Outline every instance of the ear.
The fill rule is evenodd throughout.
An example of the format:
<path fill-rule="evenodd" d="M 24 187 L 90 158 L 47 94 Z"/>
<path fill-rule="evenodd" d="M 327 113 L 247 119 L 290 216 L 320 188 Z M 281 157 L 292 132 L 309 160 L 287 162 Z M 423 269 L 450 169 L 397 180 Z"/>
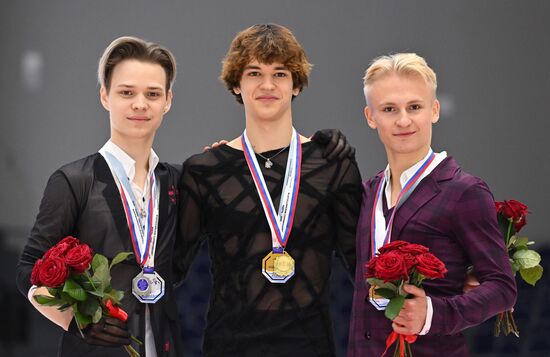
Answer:
<path fill-rule="evenodd" d="M 294 97 L 298 96 L 298 95 L 300 92 L 300 88 L 293 88 L 293 89 L 292 93 Z"/>
<path fill-rule="evenodd" d="M 166 114 L 170 110 L 172 102 L 173 97 L 173 93 L 171 89 L 167 92 L 166 98 L 166 102 L 165 107 L 163 113 Z"/>
<path fill-rule="evenodd" d="M 438 122 L 440 114 L 440 104 L 438 100 L 436 99 L 435 98 L 432 108 L 432 123 L 434 124 Z"/>
<path fill-rule="evenodd" d="M 233 92 L 237 95 L 241 94 L 241 91 L 239 87 L 234 87 L 233 90 Z"/>
<path fill-rule="evenodd" d="M 372 114 L 372 110 L 368 107 L 370 106 L 365 106 L 364 111 L 364 113 L 368 126 L 373 129 L 376 129 L 377 127 Z"/>
<path fill-rule="evenodd" d="M 105 87 L 103 86 L 101 86 L 100 91 L 100 100 L 105 110 L 110 111 L 109 99 L 107 91 Z"/>

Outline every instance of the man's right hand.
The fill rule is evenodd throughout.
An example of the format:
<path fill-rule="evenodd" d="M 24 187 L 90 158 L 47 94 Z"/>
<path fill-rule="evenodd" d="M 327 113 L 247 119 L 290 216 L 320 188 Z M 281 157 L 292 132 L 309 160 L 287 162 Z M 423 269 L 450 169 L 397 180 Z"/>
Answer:
<path fill-rule="evenodd" d="M 111 317 L 107 317 L 94 324 L 89 324 L 82 332 L 84 339 L 88 344 L 107 347 L 120 347 L 130 345 L 130 333 L 128 332 L 126 323 Z M 77 336 L 81 334 L 77 332 Z"/>

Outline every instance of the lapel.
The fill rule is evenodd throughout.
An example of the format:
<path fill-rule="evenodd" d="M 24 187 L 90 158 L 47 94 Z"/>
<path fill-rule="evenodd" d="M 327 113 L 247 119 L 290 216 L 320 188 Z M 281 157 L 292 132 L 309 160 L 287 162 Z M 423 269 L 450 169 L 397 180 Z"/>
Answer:
<path fill-rule="evenodd" d="M 103 185 L 102 192 L 101 192 L 108 207 L 111 213 L 111 216 L 117 229 L 119 239 L 125 250 L 133 251 L 133 249 L 128 226 L 124 210 L 119 191 L 117 187 L 109 167 L 103 156 L 101 154 L 97 154 L 98 156 L 94 165 L 94 172 L 95 170 L 97 180 Z"/>
<path fill-rule="evenodd" d="M 440 182 L 452 179 L 459 167 L 453 157 L 447 157 L 427 176 L 420 182 L 414 191 L 406 201 L 401 206 L 396 213 L 392 235 L 392 241 L 402 239 L 400 236 L 401 232 L 411 219 L 418 211 L 435 197 L 441 193 Z"/>
<path fill-rule="evenodd" d="M 371 223 L 373 208 L 373 206 L 377 188 L 382 176 L 383 170 L 374 177 L 363 184 L 363 192 L 362 207 L 360 215 L 359 222 L 357 229 L 357 240 L 360 246 L 359 252 L 368 252 L 368 254 L 364 257 L 366 262 L 371 256 L 371 240 L 373 239 L 371 236 Z"/>
<path fill-rule="evenodd" d="M 159 163 L 155 169 L 155 174 L 159 182 L 159 218 L 157 232 L 158 230 L 157 241 L 157 247 L 159 247 L 158 241 L 162 239 L 163 233 L 161 228 L 166 226 L 166 223 L 169 203 L 168 202 L 168 171 L 163 164 Z"/>

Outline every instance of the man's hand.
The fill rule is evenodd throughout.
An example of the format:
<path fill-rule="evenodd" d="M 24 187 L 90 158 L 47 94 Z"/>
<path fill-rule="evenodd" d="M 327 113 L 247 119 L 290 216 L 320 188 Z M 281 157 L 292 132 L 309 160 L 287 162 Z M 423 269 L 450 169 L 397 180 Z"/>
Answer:
<path fill-rule="evenodd" d="M 311 140 L 325 147 L 323 154 L 323 156 L 329 160 L 336 158 L 342 159 L 346 157 L 353 158 L 355 157 L 355 148 L 351 146 L 348 142 L 346 137 L 337 129 L 324 129 L 316 132 L 311 138 Z"/>
<path fill-rule="evenodd" d="M 405 284 L 404 287 L 404 291 L 415 297 L 406 299 L 404 305 L 399 314 L 393 321 L 392 328 L 397 333 L 405 335 L 415 335 L 421 332 L 426 322 L 427 306 L 426 295 L 424 290 L 413 285 Z"/>
<path fill-rule="evenodd" d="M 467 293 L 472 290 L 476 288 L 480 285 L 480 283 L 477 278 L 473 271 L 474 270 L 472 270 L 467 273 L 466 279 L 464 283 L 463 290 L 464 293 Z"/>
<path fill-rule="evenodd" d="M 203 149 L 203 152 L 205 152 L 213 148 L 215 148 L 221 145 L 227 144 L 228 142 L 229 141 L 223 139 L 218 141 L 217 141 L 213 143 L 209 146 L 205 146 Z"/>
<path fill-rule="evenodd" d="M 111 317 L 107 317 L 94 324 L 89 324 L 82 332 L 84 336 L 84 339 L 88 344 L 107 347 L 120 347 L 130 345 L 130 334 L 127 329 L 126 323 Z"/>

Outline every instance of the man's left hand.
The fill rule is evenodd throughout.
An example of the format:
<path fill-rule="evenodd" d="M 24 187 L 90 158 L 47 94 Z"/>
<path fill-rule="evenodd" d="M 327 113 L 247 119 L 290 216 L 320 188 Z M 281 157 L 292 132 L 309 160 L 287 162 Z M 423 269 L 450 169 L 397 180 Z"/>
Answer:
<path fill-rule="evenodd" d="M 354 159 L 355 155 L 355 148 L 351 146 L 344 135 L 340 130 L 336 129 L 324 129 L 316 132 L 311 138 L 311 140 L 325 146 L 323 153 L 323 157 L 327 158 L 329 161 L 335 158 L 342 159 L 348 157 Z"/>
<path fill-rule="evenodd" d="M 413 285 L 405 284 L 403 290 L 414 297 L 406 299 L 404 305 L 399 314 L 393 321 L 392 328 L 397 333 L 405 335 L 415 335 L 421 332 L 426 322 L 427 308 L 426 294 L 424 290 Z"/>

